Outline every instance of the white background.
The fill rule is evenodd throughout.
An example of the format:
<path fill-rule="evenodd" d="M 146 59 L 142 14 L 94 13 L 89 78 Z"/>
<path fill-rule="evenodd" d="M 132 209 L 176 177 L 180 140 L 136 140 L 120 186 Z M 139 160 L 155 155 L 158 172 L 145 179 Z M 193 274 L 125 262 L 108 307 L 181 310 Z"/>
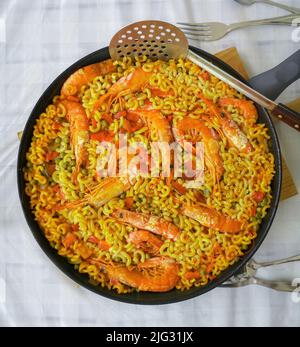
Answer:
<path fill-rule="evenodd" d="M 226 23 L 282 15 L 287 12 L 262 4 L 244 7 L 231 0 L 168 0 L 115 1 L 79 0 L 34 0 L 28 1 L 0 0 L 0 325 L 7 326 L 34 325 L 61 326 L 79 325 L 104 326 L 225 326 L 256 325 L 273 326 L 300 325 L 300 303 L 293 303 L 290 293 L 281 293 L 255 286 L 238 289 L 216 289 L 200 297 L 182 303 L 160 306 L 137 306 L 119 303 L 103 298 L 77 286 L 50 262 L 34 240 L 22 214 L 17 194 L 16 179 L 16 159 L 18 147 L 17 132 L 22 129 L 35 103 L 43 91 L 55 77 L 77 59 L 97 49 L 107 45 L 112 35 L 123 26 L 131 22 L 148 19 L 159 19 L 172 22 L 181 21 L 222 21 Z M 242 29 L 228 35 L 221 40 L 208 43 L 192 43 L 212 53 L 236 45 L 251 76 L 274 66 L 299 48 L 299 44 L 291 41 L 292 27 L 273 27 Z M 299 221 L 300 199 L 299 195 L 281 203 L 273 225 L 265 241 L 255 256 L 256 260 L 271 260 L 300 253 Z M 300 185 L 300 136 L 297 132 L 280 123 L 277 127 L 283 152 L 299 189 Z M 300 264 L 289 264 L 261 272 L 262 277 L 277 279 L 293 279 L 300 276 Z M 300 96 L 300 83 L 296 82 L 279 99 L 286 102 Z M 300 0 L 289 0 L 284 3 L 300 7 Z"/>

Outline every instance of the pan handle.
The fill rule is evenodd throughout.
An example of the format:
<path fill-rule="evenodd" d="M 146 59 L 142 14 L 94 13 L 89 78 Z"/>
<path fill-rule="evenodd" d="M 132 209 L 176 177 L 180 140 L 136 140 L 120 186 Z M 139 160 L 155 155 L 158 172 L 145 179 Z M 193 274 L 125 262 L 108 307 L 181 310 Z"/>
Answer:
<path fill-rule="evenodd" d="M 256 90 L 267 97 L 272 100 L 276 100 L 279 95 L 291 84 L 295 81 L 300 78 L 300 49 L 297 51 L 281 63 L 273 68 L 250 79 L 250 85 Z"/>
<path fill-rule="evenodd" d="M 276 116 L 279 119 L 295 129 L 299 131 L 300 131 L 300 115 L 299 113 L 280 103 L 272 110 L 272 115 Z"/>

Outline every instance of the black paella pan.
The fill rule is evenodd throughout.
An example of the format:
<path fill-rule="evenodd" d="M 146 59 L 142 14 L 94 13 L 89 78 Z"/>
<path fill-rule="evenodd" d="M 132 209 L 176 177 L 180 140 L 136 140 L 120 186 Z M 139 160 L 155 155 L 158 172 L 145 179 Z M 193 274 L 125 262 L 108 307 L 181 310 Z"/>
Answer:
<path fill-rule="evenodd" d="M 276 173 L 272 182 L 272 199 L 270 208 L 266 216 L 263 220 L 260 226 L 257 237 L 248 251 L 240 260 L 225 270 L 214 280 L 202 287 L 198 288 L 193 288 L 182 292 L 175 289 L 169 292 L 159 293 L 142 292 L 127 294 L 121 294 L 92 284 L 87 275 L 79 273 L 67 259 L 57 254 L 56 250 L 51 247 L 35 219 L 30 207 L 29 197 L 25 193 L 25 183 L 23 171 L 26 166 L 26 154 L 30 146 L 34 127 L 36 120 L 39 116 L 46 108 L 51 103 L 54 96 L 59 94 L 62 86 L 66 79 L 74 72 L 81 67 L 105 60 L 110 58 L 108 47 L 106 47 L 90 54 L 82 58 L 67 69 L 55 79 L 42 95 L 34 107 L 25 126 L 22 137 L 18 154 L 17 175 L 19 196 L 24 214 L 28 225 L 34 237 L 42 249 L 57 267 L 61 269 L 64 273 L 80 285 L 102 296 L 119 301 L 135 304 L 164 304 L 177 302 L 189 299 L 205 293 L 210 290 L 214 289 L 232 276 L 238 273 L 243 265 L 254 255 L 266 236 L 272 224 L 278 205 L 280 196 L 282 172 L 280 149 L 278 140 L 273 123 L 267 111 L 258 105 L 256 105 L 259 116 L 258 122 L 264 123 L 267 127 L 271 138 L 270 143 L 270 150 L 274 156 L 275 160 Z M 288 60 L 280 64 L 278 67 L 258 76 L 252 80 L 252 85 L 261 92 L 274 99 L 290 84 L 295 80 L 300 77 L 300 53 L 292 58 L 296 63 L 298 70 L 297 74 L 293 73 L 284 73 L 289 62 Z M 189 47 L 192 51 L 210 61 L 225 71 L 244 82 L 249 84 L 242 76 L 229 66 L 214 56 L 204 51 L 194 47 Z M 283 79 L 277 77 L 281 75 L 285 75 Z"/>

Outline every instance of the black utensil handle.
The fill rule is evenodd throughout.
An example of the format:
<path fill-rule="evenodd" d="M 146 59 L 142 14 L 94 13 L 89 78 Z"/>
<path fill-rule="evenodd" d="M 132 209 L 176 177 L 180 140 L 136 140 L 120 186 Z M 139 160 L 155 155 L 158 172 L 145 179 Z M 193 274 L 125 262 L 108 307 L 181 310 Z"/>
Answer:
<path fill-rule="evenodd" d="M 281 63 L 272 69 L 258 75 L 250 79 L 250 85 L 255 89 L 270 99 L 274 100 L 291 84 L 295 81 L 300 78 L 300 49 L 297 51 Z"/>
<path fill-rule="evenodd" d="M 285 123 L 297 130 L 300 131 L 300 115 L 298 112 L 294 111 L 286 106 L 280 103 L 279 103 L 276 108 L 272 111 L 272 114 Z"/>

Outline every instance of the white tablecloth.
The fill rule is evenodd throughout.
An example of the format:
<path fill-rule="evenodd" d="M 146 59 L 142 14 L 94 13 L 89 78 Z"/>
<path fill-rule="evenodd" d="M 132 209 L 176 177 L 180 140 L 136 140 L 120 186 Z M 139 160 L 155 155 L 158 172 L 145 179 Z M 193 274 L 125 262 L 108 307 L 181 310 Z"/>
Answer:
<path fill-rule="evenodd" d="M 119 303 L 103 298 L 77 286 L 50 262 L 34 240 L 23 216 L 17 194 L 16 179 L 16 157 L 19 144 L 16 133 L 22 129 L 35 103 L 43 91 L 56 76 L 77 59 L 107 44 L 114 33 L 128 23 L 140 20 L 155 19 L 170 21 L 216 21 L 230 22 L 282 15 L 287 12 L 261 4 L 244 7 L 230 0 L 173 0 L 35 0 L 0 0 L 0 7 L 0 209 L 0 326 L 40 325 L 55 326 L 85 325 L 98 326 L 225 326 L 253 325 L 273 326 L 300 325 L 300 303 L 293 302 L 291 294 L 278 292 L 265 288 L 254 286 L 237 289 L 216 289 L 200 297 L 182 303 L 159 306 L 137 306 Z M 198 44 L 201 48 L 213 53 L 233 45 L 237 46 L 251 75 L 264 71 L 278 63 L 299 48 L 299 43 L 293 42 L 291 36 L 293 27 L 258 27 L 239 30 L 218 41 Z M 255 256 L 256 260 L 269 260 L 300 253 L 299 223 L 300 199 L 299 195 L 281 203 L 274 223 L 265 241 Z M 300 186 L 300 135 L 283 124 L 277 126 L 283 151 L 299 190 Z M 263 277 L 291 280 L 300 276 L 300 264 L 290 264 L 260 272 Z M 279 98 L 285 102 L 300 96 L 300 83 L 296 82 Z M 300 5 L 299 0 L 284 1 L 292 6 Z"/>

